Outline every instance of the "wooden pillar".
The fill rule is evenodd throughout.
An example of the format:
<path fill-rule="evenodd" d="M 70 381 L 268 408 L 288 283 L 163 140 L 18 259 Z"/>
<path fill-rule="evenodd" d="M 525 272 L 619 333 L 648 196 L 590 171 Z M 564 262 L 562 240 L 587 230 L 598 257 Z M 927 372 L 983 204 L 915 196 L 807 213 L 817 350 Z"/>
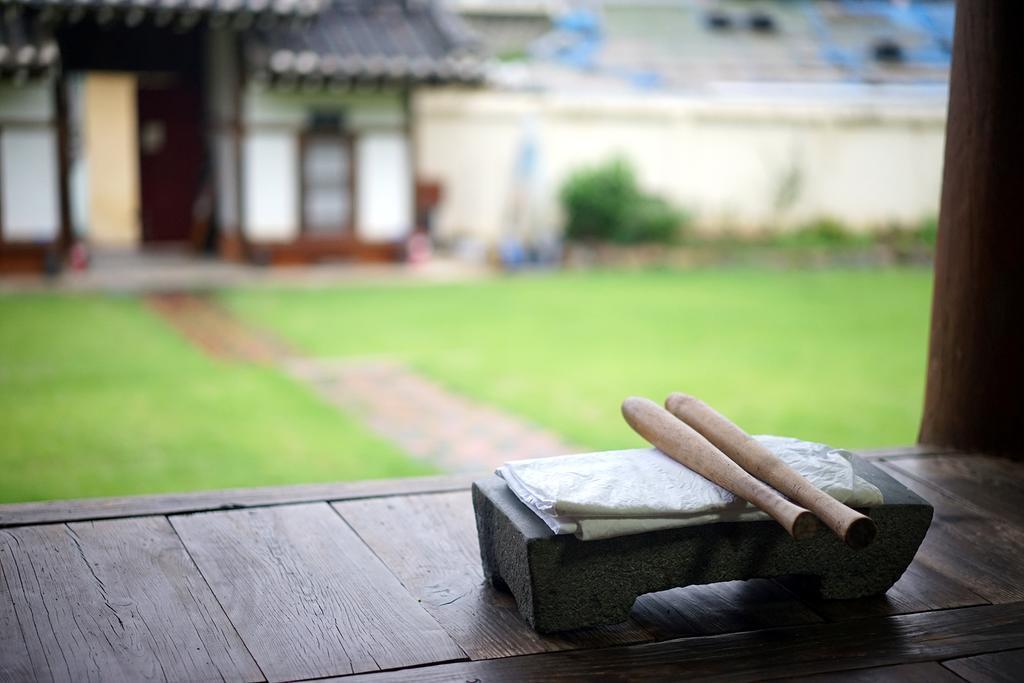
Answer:
<path fill-rule="evenodd" d="M 1020 30 L 1024 23 L 1024 3 L 1017 0 L 973 0 L 957 3 L 957 11 L 937 251 L 925 406 L 919 439 L 923 443 L 1024 456 L 1024 194 L 1024 42 Z"/>

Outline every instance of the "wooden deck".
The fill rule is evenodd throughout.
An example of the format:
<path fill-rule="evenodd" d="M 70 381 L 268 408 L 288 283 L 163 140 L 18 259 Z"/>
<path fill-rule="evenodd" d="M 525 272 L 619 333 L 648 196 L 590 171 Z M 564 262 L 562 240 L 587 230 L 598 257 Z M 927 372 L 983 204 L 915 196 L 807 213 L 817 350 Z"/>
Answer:
<path fill-rule="evenodd" d="M 801 601 L 780 583 L 763 580 L 691 587 L 641 597 L 628 623 L 555 637 L 538 637 L 520 619 L 511 598 L 483 584 L 468 486 L 471 477 L 447 477 L 116 499 L 35 503 L 0 507 L 0 680 L 190 681 L 195 680 L 283 681 L 346 676 L 345 681 L 577 679 L 595 675 L 624 679 L 743 679 L 988 681 L 1020 679 L 1024 655 L 1024 464 L 989 456 L 912 448 L 868 453 L 876 463 L 936 506 L 936 518 L 915 562 L 885 598 L 833 603 Z"/>

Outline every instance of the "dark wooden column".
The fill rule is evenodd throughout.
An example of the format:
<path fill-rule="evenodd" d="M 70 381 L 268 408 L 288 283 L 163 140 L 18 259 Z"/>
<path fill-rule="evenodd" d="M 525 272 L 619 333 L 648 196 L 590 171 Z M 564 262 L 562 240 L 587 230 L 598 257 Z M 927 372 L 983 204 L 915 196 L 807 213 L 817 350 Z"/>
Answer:
<path fill-rule="evenodd" d="M 919 438 L 924 443 L 1024 456 L 1024 248 L 1024 3 L 1019 0 L 972 0 L 957 3 L 957 11 L 938 240 L 925 408 Z"/>

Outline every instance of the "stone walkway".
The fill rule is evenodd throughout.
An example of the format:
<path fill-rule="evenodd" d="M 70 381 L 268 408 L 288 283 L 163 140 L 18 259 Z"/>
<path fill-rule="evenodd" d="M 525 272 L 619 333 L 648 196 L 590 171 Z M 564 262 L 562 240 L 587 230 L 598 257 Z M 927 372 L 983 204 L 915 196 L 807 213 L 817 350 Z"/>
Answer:
<path fill-rule="evenodd" d="M 264 364 L 276 364 L 294 354 L 283 342 L 272 336 L 245 325 L 207 297 L 184 293 L 169 293 L 165 294 L 149 294 L 145 298 L 148 305 L 188 340 L 213 357 L 223 360 L 230 360 Z"/>
<path fill-rule="evenodd" d="M 342 411 L 362 421 L 371 431 L 391 442 L 410 455 L 430 462 L 447 471 L 481 471 L 493 469 L 508 460 L 585 451 L 522 419 L 453 392 L 409 368 L 390 360 L 321 359 L 303 356 L 269 334 L 247 326 L 208 298 L 189 294 L 156 294 L 146 297 L 151 307 L 187 338 L 215 358 L 275 365 L 309 386 Z"/>
<path fill-rule="evenodd" d="M 477 471 L 494 468 L 509 460 L 578 452 L 582 450 L 518 418 L 452 392 L 409 368 L 390 361 L 349 361 L 306 359 L 295 359 L 286 364 L 292 375 L 309 383 L 331 402 L 346 412 L 359 418 L 374 432 L 388 439 L 415 457 L 427 459 L 450 471 Z"/>

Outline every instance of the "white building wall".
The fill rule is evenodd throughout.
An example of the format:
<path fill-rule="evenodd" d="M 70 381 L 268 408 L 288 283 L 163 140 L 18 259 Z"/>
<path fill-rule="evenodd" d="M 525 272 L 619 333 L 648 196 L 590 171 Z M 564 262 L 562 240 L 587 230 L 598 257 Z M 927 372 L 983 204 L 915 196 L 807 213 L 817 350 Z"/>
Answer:
<path fill-rule="evenodd" d="M 297 147 L 301 134 L 308 126 L 312 115 L 317 112 L 340 112 L 347 132 L 355 137 L 355 192 L 357 208 L 356 229 L 358 237 L 369 242 L 393 241 L 406 236 L 413 228 L 412 190 L 413 180 L 402 98 L 397 92 L 288 91 L 265 89 L 255 85 L 246 89 L 242 103 L 245 139 L 242 164 L 244 181 L 244 219 L 247 235 L 254 240 L 287 241 L 300 235 L 299 221 Z M 263 168 L 268 163 L 278 164 L 274 169 Z"/>
<path fill-rule="evenodd" d="M 356 222 L 362 238 L 371 241 L 391 241 L 403 238 L 410 232 L 413 205 L 409 144 L 404 132 L 375 132 L 364 134 L 358 138 L 356 150 L 357 170 L 356 182 L 357 192 L 357 211 Z"/>
<path fill-rule="evenodd" d="M 0 117 L 7 120 L 44 122 L 53 120 L 55 112 L 52 94 L 53 82 L 49 79 L 41 79 L 17 85 L 9 83 L 0 83 Z"/>
<path fill-rule="evenodd" d="M 423 91 L 415 98 L 417 175 L 443 183 L 445 198 L 437 216 L 438 234 L 448 237 L 469 235 L 495 241 L 508 224 L 509 206 L 524 180 L 515 176 L 516 158 L 528 131 L 533 130 L 539 152 L 535 174 L 543 180 L 536 213 L 551 229 L 562 224 L 557 197 L 562 183 L 573 170 L 619 156 L 631 161 L 644 188 L 661 193 L 693 214 L 704 231 L 784 229 L 822 218 L 837 218 L 855 229 L 866 230 L 895 223 L 911 223 L 936 214 L 941 180 L 944 133 L 944 102 L 937 100 L 915 105 L 869 101 L 716 101 L 646 96 L 629 97 L 569 96 L 478 91 Z"/>
<path fill-rule="evenodd" d="M 247 235 L 254 240 L 283 241 L 294 238 L 298 233 L 298 177 L 296 139 L 290 132 L 259 131 L 251 132 L 245 136 L 243 148 L 244 208 Z"/>
<path fill-rule="evenodd" d="M 59 214 L 59 193 L 57 144 L 55 131 L 51 129 L 4 129 L 0 134 L 0 176 L 3 180 L 2 195 L 2 226 L 4 239 L 8 241 L 51 241 L 58 236 L 60 219 Z"/>
<path fill-rule="evenodd" d="M 390 128 L 399 129 L 404 125 L 404 110 L 400 95 L 396 92 L 378 92 L 314 91 L 267 89 L 255 85 L 246 89 L 243 101 L 243 112 L 247 123 L 254 125 L 289 126 L 300 130 L 307 122 L 311 112 L 318 111 L 343 110 L 347 127 L 356 131 L 370 129 Z"/>
<path fill-rule="evenodd" d="M 49 242 L 59 235 L 59 169 L 57 139 L 54 123 L 53 83 L 48 78 L 15 86 L 8 84 L 0 85 L 0 224 L 4 241 Z"/>

